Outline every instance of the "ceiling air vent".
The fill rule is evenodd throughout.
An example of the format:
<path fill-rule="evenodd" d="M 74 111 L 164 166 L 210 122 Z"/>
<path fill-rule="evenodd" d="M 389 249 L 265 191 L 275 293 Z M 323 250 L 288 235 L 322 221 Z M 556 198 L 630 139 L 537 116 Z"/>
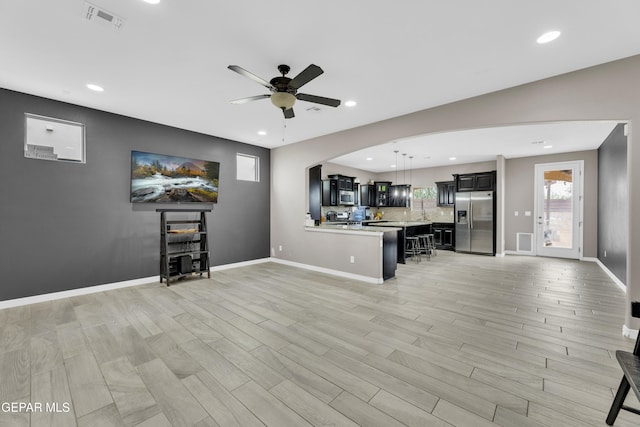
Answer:
<path fill-rule="evenodd" d="M 83 9 L 83 16 L 86 20 L 105 26 L 109 27 L 116 30 L 120 30 L 123 26 L 125 22 L 125 19 L 105 10 L 98 6 L 85 1 Z"/>

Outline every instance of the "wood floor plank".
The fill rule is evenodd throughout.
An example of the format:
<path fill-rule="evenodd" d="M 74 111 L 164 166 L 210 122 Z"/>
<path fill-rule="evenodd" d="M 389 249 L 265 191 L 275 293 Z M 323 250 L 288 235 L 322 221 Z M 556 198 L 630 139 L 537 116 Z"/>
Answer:
<path fill-rule="evenodd" d="M 285 380 L 268 391 L 314 426 L 357 427 L 357 424 L 351 420 L 290 381 Z"/>
<path fill-rule="evenodd" d="M 70 357 L 65 360 L 65 365 L 69 379 L 69 386 L 73 400 L 73 405 L 76 416 L 80 418 L 90 413 L 113 403 L 112 396 L 100 370 L 93 353 L 83 352 Z"/>
<path fill-rule="evenodd" d="M 250 381 L 233 391 L 232 394 L 248 408 L 267 426 L 272 427 L 289 426 L 293 427 L 295 426 L 308 427 L 312 425 L 307 421 L 271 394 L 252 381 Z"/>
<path fill-rule="evenodd" d="M 166 334 L 162 334 L 148 337 L 145 341 L 153 351 L 156 356 L 161 359 L 170 370 L 179 378 L 183 378 L 195 374 L 204 369 L 198 362 Z"/>
<path fill-rule="evenodd" d="M 247 375 L 216 351 L 214 347 L 197 340 L 183 343 L 179 346 L 222 384 L 228 390 L 233 390 L 251 380 Z"/>
<path fill-rule="evenodd" d="M 236 423 L 242 427 L 264 427 L 264 424 L 248 409 L 207 371 L 203 371 L 198 373 L 195 377 L 185 378 L 183 381 L 187 387 L 201 403 L 206 410 L 218 421 L 221 426 L 225 427 L 224 421 L 228 419 L 232 426 Z"/>
<path fill-rule="evenodd" d="M 208 417 L 207 413 L 199 404 L 179 380 L 160 359 L 156 359 L 145 363 L 137 367 L 140 376 L 143 381 L 169 421 L 175 426 L 187 426 L 192 425 Z"/>
<path fill-rule="evenodd" d="M 41 371 L 37 374 L 33 374 L 31 380 L 31 404 L 39 403 L 45 406 L 45 410 L 31 413 L 31 425 L 36 426 L 67 427 L 72 427 L 77 425 L 66 371 L 64 366 L 60 365 L 49 371 Z M 55 404 L 55 409 L 46 411 L 46 403 Z"/>
<path fill-rule="evenodd" d="M 269 348 L 263 346 L 250 352 L 255 356 L 273 369 L 298 386 L 324 402 L 328 403 L 341 393 L 342 389 L 324 378 L 281 354 Z"/>
<path fill-rule="evenodd" d="M 422 427 L 426 426 L 443 427 L 449 427 L 452 425 L 444 421 L 398 397 L 382 389 L 368 402 L 372 406 L 393 417 L 409 427 Z"/>
<path fill-rule="evenodd" d="M 157 407 L 155 400 L 138 374 L 133 364 L 125 356 L 111 361 L 103 363 L 100 367 L 119 413 L 126 422 L 127 425 L 134 425 L 149 418 L 150 411 L 156 413 L 160 411 Z M 151 408 L 157 408 L 155 411 Z"/>
<path fill-rule="evenodd" d="M 361 426 L 376 427 L 403 427 L 402 423 L 392 417 L 345 391 L 330 403 L 331 407 L 339 411 Z"/>
<path fill-rule="evenodd" d="M 323 377 L 340 387 L 365 401 L 370 400 L 377 392 L 379 388 L 348 371 L 340 368 L 326 359 L 317 356 L 293 344 L 292 344 L 280 350 L 280 353 L 319 375 Z"/>

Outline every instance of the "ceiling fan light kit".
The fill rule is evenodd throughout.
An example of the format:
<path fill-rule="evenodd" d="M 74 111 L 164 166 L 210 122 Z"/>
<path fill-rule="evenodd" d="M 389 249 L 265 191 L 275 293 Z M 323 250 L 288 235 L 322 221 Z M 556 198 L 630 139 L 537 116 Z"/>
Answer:
<path fill-rule="evenodd" d="M 271 95 L 264 94 L 231 101 L 231 103 L 238 104 L 259 100 L 269 97 L 273 105 L 282 110 L 285 118 L 294 118 L 293 106 L 297 100 L 300 100 L 335 107 L 339 107 L 341 100 L 301 93 L 297 93 L 298 89 L 323 73 L 323 71 L 319 66 L 312 64 L 292 79 L 286 76 L 290 70 L 289 66 L 282 64 L 277 67 L 282 76 L 273 77 L 269 82 L 242 68 L 236 65 L 229 65 L 228 68 L 237 73 L 251 79 L 270 90 Z"/>
<path fill-rule="evenodd" d="M 293 106 L 296 100 L 295 96 L 287 92 L 276 92 L 271 95 L 270 99 L 273 105 L 281 109 L 291 109 Z"/>

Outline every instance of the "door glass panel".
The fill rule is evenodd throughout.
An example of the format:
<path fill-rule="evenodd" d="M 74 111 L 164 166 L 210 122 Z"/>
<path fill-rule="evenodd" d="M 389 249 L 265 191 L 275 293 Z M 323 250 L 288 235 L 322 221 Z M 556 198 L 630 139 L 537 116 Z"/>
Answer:
<path fill-rule="evenodd" d="M 543 220 L 543 235 L 545 247 L 566 248 L 572 248 L 573 244 L 573 227 L 574 221 L 573 200 L 574 196 L 573 181 L 573 172 L 570 168 L 569 170 L 544 170 Z"/>

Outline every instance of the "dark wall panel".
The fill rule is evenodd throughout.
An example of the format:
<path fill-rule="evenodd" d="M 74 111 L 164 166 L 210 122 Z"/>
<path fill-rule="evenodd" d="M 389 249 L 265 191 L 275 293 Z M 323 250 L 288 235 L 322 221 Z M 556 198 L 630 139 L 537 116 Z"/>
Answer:
<path fill-rule="evenodd" d="M 628 200 L 630 196 L 628 192 L 627 161 L 627 138 L 624 134 L 624 124 L 618 124 L 598 150 L 599 175 L 598 184 L 598 258 L 616 277 L 626 284 L 627 251 L 628 235 Z"/>
<path fill-rule="evenodd" d="M 0 204 L 0 233 L 2 244 L 0 263 L 3 278 L 0 284 L 0 300 L 4 300 L 153 276 L 159 273 L 159 216 L 155 208 L 175 206 L 130 203 L 130 151 L 136 150 L 216 161 L 220 162 L 220 183 L 218 204 L 199 206 L 214 209 L 208 216 L 211 262 L 213 266 L 269 257 L 269 204 L 270 150 L 263 148 L 11 91 L 0 89 L 0 176 L 3 189 Z M 87 164 L 28 159 L 23 154 L 25 112 L 85 123 Z M 237 152 L 258 156 L 260 160 L 260 182 L 235 181 L 236 167 L 235 157 Z"/>

